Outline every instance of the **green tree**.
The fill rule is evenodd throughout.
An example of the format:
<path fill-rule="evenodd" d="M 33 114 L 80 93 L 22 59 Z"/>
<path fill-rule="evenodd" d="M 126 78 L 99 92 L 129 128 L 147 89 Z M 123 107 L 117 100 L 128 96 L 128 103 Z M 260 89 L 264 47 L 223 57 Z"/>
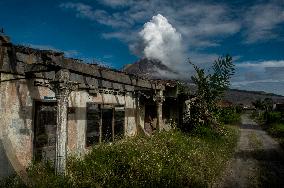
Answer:
<path fill-rule="evenodd" d="M 261 99 L 257 99 L 257 100 L 252 102 L 252 104 L 255 108 L 255 109 L 259 110 L 263 110 L 264 108 L 264 104 L 262 100 Z"/>
<path fill-rule="evenodd" d="M 190 110 L 190 116 L 185 117 L 186 123 L 191 123 L 189 124 L 194 125 L 203 124 L 213 126 L 218 125 L 218 121 L 215 113 L 217 109 L 217 103 L 222 97 L 225 91 L 229 88 L 230 84 L 230 78 L 235 74 L 235 68 L 233 62 L 232 57 L 228 55 L 222 56 L 215 60 L 210 70 L 206 73 L 204 69 L 199 67 L 191 62 L 189 62 L 193 67 L 197 74 L 191 77 L 193 83 L 198 87 L 197 92 L 195 97 L 191 99 Z"/>
<path fill-rule="evenodd" d="M 268 119 L 268 114 L 272 111 L 273 107 L 273 100 L 270 98 L 265 98 L 264 100 L 258 99 L 256 101 L 252 102 L 252 104 L 256 109 L 256 110 L 258 113 L 258 118 L 261 118 L 261 112 L 263 112 L 264 111 L 262 119 L 263 118 L 266 122 Z"/>
<path fill-rule="evenodd" d="M 273 107 L 273 100 L 270 98 L 265 98 L 263 101 L 265 112 L 267 113 L 271 111 L 272 111 Z"/>

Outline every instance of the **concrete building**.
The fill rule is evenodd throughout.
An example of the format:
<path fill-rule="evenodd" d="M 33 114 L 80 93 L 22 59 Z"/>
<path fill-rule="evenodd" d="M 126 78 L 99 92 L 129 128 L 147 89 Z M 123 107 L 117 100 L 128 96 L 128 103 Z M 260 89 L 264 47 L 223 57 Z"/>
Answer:
<path fill-rule="evenodd" d="M 0 34 L 0 41 L 0 171 L 0 178 L 16 172 L 24 176 L 26 167 L 34 160 L 50 160 L 54 162 L 57 173 L 65 173 L 66 157 L 70 154 L 83 155 L 94 145 L 101 142 L 111 142 L 122 137 L 134 136 L 140 133 L 149 135 L 156 131 L 170 128 L 171 124 L 177 124 L 182 114 L 181 101 L 179 101 L 177 87 L 174 83 L 158 80 L 147 80 L 118 71 L 105 68 L 92 64 L 87 64 L 77 59 L 65 58 L 63 53 L 46 50 L 40 50 L 12 44 L 7 36 Z"/>

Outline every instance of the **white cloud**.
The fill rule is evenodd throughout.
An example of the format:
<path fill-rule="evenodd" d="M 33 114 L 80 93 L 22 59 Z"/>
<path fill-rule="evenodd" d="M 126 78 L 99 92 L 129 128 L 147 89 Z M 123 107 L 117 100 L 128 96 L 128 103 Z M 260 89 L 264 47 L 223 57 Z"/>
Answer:
<path fill-rule="evenodd" d="M 245 43 L 251 43 L 259 41 L 264 41 L 270 39 L 275 38 L 278 36 L 276 32 L 275 31 L 279 25 L 284 23 L 284 5 L 283 1 L 279 0 L 275 0 L 277 1 L 270 1 L 269 3 L 261 4 L 257 4 L 251 7 L 245 14 L 244 25 L 247 29 L 245 33 L 246 39 Z"/>
<path fill-rule="evenodd" d="M 232 82 L 232 85 L 233 87 L 246 85 L 250 84 L 261 83 L 276 83 L 280 82 L 278 83 L 283 82 L 284 84 L 284 80 L 280 80 L 268 79 L 264 79 L 262 80 L 258 80 L 248 81 L 244 81 Z"/>
<path fill-rule="evenodd" d="M 122 40 L 123 41 L 130 43 L 132 43 L 137 40 L 137 35 L 138 31 L 133 32 L 127 31 L 125 32 L 119 32 L 103 33 L 102 36 L 103 38 L 108 39 L 113 39 L 113 38 Z"/>
<path fill-rule="evenodd" d="M 284 60 L 266 60 L 268 61 L 252 62 L 246 62 L 238 63 L 236 66 L 236 76 L 235 74 L 232 80 L 232 86 L 235 88 L 240 88 L 250 90 L 262 90 L 268 92 L 273 92 L 275 93 L 284 95 Z"/>
<path fill-rule="evenodd" d="M 122 9 L 114 9 L 113 13 L 108 13 L 104 10 L 96 9 L 89 5 L 81 3 L 75 3 L 67 2 L 60 5 L 61 8 L 75 11 L 77 16 L 82 18 L 86 18 L 99 23 L 119 29 L 109 33 L 104 33 L 102 37 L 109 38 L 117 38 L 121 40 L 128 39 L 123 35 L 127 35 L 133 38 L 137 38 L 137 34 L 132 32 L 138 29 L 136 24 L 142 24 L 146 22 L 154 15 L 161 14 L 166 17 L 184 37 L 185 41 L 191 44 L 191 47 L 206 46 L 217 46 L 219 42 L 212 37 L 218 38 L 237 33 L 240 29 L 240 23 L 237 21 L 230 18 L 230 9 L 225 5 L 219 5 L 207 3 L 193 3 L 185 0 L 181 0 L 174 4 L 167 0 L 163 1 L 156 0 L 146 1 L 118 0 L 100 0 L 101 3 L 112 8 L 125 7 Z"/>
<path fill-rule="evenodd" d="M 275 67 L 284 67 L 284 60 L 278 60 L 280 61 L 275 60 L 271 60 L 269 61 L 253 62 L 248 62 L 236 64 L 237 67 L 252 68 L 258 68 Z"/>
<path fill-rule="evenodd" d="M 59 49 L 55 47 L 50 45 L 46 45 L 32 44 L 25 44 L 23 45 L 28 46 L 32 48 L 43 50 L 50 50 L 58 52 L 62 52 L 66 55 L 64 56 L 70 57 L 74 57 L 79 55 L 80 53 L 76 50 L 67 50 Z"/>
<path fill-rule="evenodd" d="M 127 6 L 133 3 L 133 1 L 131 0 L 99 0 L 99 2 L 105 5 L 113 7 L 113 8 L 118 7 L 122 7 Z"/>
<path fill-rule="evenodd" d="M 112 8 L 111 13 L 83 3 L 77 2 L 68 2 L 60 4 L 60 8 L 72 10 L 76 13 L 77 17 L 86 18 L 104 25 L 118 29 L 113 32 L 104 33 L 105 38 L 117 38 L 124 41 L 126 37 L 122 36 L 127 34 L 133 38 L 138 36 L 132 32 L 137 29 L 137 24 L 141 24 L 146 22 L 154 15 L 161 14 L 166 17 L 169 21 L 182 35 L 185 41 L 190 44 L 190 48 L 218 46 L 223 38 L 237 33 L 241 31 L 245 39 L 246 44 L 270 39 L 279 36 L 276 30 L 280 24 L 284 23 L 284 3 L 280 0 L 274 0 L 267 3 L 260 2 L 256 2 L 252 5 L 248 7 L 237 7 L 231 6 L 224 3 L 200 2 L 190 2 L 186 0 L 180 0 L 174 3 L 169 0 L 153 0 L 149 1 L 145 0 L 136 1 L 132 0 L 98 0 L 101 4 Z M 132 46 L 132 39 L 125 42 L 131 41 Z"/>
<path fill-rule="evenodd" d="M 142 37 L 145 47 L 143 51 L 145 57 L 150 58 L 157 59 L 161 60 L 163 64 L 167 65 L 172 68 L 176 69 L 177 64 L 184 62 L 185 60 L 184 50 L 182 44 L 182 39 L 181 34 L 177 32 L 175 28 L 171 25 L 165 17 L 160 14 L 152 17 L 150 21 L 144 24 L 143 30 L 139 32 L 140 37 Z"/>
<path fill-rule="evenodd" d="M 60 7 L 64 9 L 67 9 L 75 11 L 77 17 L 86 18 L 104 25 L 110 26 L 116 28 L 123 28 L 128 27 L 132 24 L 128 22 L 128 20 L 123 18 L 116 14 L 110 14 L 104 10 L 97 9 L 95 10 L 90 6 L 82 3 L 78 3 L 66 2 L 68 3 L 64 3 L 60 4 Z"/>
<path fill-rule="evenodd" d="M 75 57 L 79 55 L 80 53 L 76 50 L 63 50 L 63 51 L 65 55 L 65 56 L 70 57 Z"/>
<path fill-rule="evenodd" d="M 81 3 L 76 3 L 66 2 L 68 3 L 64 3 L 60 4 L 60 7 L 66 9 L 75 9 L 73 10 L 77 11 L 77 16 L 85 17 L 91 19 L 95 19 L 95 16 L 96 18 L 94 11 L 93 13 L 93 8 L 91 6 Z"/>

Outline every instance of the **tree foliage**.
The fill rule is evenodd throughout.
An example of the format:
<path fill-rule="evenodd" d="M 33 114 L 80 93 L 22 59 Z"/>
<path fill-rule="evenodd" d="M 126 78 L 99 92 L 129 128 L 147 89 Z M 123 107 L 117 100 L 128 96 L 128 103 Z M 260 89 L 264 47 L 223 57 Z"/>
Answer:
<path fill-rule="evenodd" d="M 269 117 L 268 117 L 270 112 L 272 111 L 273 107 L 273 100 L 270 98 L 265 98 L 264 100 L 258 99 L 256 101 L 252 102 L 253 107 L 254 106 L 258 113 L 258 117 L 259 116 L 261 115 L 261 111 L 264 111 L 263 117 L 265 121 L 268 121 Z"/>
<path fill-rule="evenodd" d="M 232 57 L 228 55 L 222 56 L 215 60 L 211 68 L 206 74 L 205 69 L 199 67 L 191 62 L 189 62 L 193 67 L 197 74 L 191 77 L 193 83 L 198 87 L 197 92 L 195 97 L 191 99 L 190 110 L 189 115 L 185 118 L 187 123 L 193 124 L 195 125 L 199 124 L 214 125 L 218 124 L 217 118 L 214 114 L 217 108 L 217 103 L 221 98 L 226 90 L 230 87 L 230 78 L 235 74 L 235 68 L 233 62 Z"/>

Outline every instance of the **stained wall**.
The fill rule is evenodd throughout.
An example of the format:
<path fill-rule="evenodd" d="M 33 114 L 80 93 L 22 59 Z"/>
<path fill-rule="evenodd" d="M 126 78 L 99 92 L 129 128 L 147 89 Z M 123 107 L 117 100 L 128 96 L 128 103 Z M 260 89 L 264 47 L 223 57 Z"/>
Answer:
<path fill-rule="evenodd" d="M 10 74 L 1 73 L 0 96 L 0 151 L 0 178 L 8 175 L 14 172 L 24 172 L 27 166 L 30 164 L 33 157 L 33 136 L 34 101 L 55 101 L 55 93 L 47 87 L 39 86 L 34 86 L 34 79 L 28 80 L 23 77 Z M 99 93 L 92 95 L 87 92 L 88 91 L 73 91 L 69 96 L 69 107 L 75 109 L 72 113 L 68 113 L 68 154 L 83 155 L 87 150 L 85 146 L 86 130 L 86 102 L 93 102 L 103 104 L 125 105 L 125 136 L 133 136 L 137 133 L 136 122 L 136 101 L 131 92 L 129 92 L 124 95 L 118 95 Z M 43 80 L 37 79 L 38 82 Z"/>

